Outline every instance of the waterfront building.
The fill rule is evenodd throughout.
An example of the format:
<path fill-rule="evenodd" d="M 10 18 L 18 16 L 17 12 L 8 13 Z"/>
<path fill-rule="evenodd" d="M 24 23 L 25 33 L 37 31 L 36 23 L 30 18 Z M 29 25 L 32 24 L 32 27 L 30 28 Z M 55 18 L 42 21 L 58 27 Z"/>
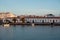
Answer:
<path fill-rule="evenodd" d="M 7 22 L 6 21 L 14 23 L 14 22 L 17 23 L 23 23 L 21 22 L 26 23 L 40 23 L 38 24 L 43 23 L 60 23 L 60 17 L 58 15 L 58 17 L 52 14 L 48 14 L 44 16 L 42 16 L 30 15 L 24 16 L 26 15 L 17 16 L 9 12 L 5 12 L 7 13 L 0 13 L 0 19 L 2 20 L 3 18 L 3 22 Z"/>
<path fill-rule="evenodd" d="M 32 23 L 34 20 L 34 23 L 54 23 L 52 22 L 56 23 L 60 23 L 60 17 L 57 17 L 51 14 L 46 15 L 48 16 L 44 16 L 40 17 L 42 16 L 38 17 L 25 17 L 25 22 Z"/>
<path fill-rule="evenodd" d="M 26 22 L 28 21 L 31 22 L 34 20 L 34 22 L 40 22 L 40 23 L 44 21 L 45 22 L 51 22 L 49 23 L 53 22 L 54 19 L 54 22 L 57 22 L 55 23 L 60 22 L 60 17 L 40 17 L 38 18 L 34 17 L 36 18 L 31 17 L 27 18 L 29 17 L 25 18 Z"/>

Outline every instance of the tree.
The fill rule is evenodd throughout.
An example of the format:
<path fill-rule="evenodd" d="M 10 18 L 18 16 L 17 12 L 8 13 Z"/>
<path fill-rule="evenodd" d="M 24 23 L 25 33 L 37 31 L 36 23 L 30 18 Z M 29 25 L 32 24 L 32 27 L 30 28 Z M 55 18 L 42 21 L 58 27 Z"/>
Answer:
<path fill-rule="evenodd" d="M 14 19 L 13 17 L 13 21 L 15 24 L 17 19 L 15 17 Z"/>
<path fill-rule="evenodd" d="M 25 23 L 25 18 L 23 18 L 25 17 L 21 18 L 22 23 Z"/>

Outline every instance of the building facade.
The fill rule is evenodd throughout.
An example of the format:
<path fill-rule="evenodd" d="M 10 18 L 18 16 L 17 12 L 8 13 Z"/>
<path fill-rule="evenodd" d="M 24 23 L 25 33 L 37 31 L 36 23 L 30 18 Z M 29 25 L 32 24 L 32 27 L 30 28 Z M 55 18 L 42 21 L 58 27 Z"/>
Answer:
<path fill-rule="evenodd" d="M 45 23 L 52 23 L 54 21 L 56 23 L 60 23 L 60 17 L 40 17 L 38 18 L 25 18 L 26 23 L 27 22 L 31 22 L 32 24 L 33 20 L 36 24 L 36 22 L 40 23 L 44 22 Z"/>

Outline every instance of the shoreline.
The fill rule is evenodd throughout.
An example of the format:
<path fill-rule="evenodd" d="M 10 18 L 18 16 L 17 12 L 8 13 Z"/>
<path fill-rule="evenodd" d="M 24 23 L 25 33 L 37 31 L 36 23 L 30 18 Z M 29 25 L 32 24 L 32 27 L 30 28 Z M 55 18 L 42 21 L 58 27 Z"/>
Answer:
<path fill-rule="evenodd" d="M 60 23 L 52 23 L 54 24 L 48 23 L 9 23 L 7 24 L 14 25 L 32 25 L 33 24 L 39 26 L 37 25 L 42 26 L 60 26 Z"/>

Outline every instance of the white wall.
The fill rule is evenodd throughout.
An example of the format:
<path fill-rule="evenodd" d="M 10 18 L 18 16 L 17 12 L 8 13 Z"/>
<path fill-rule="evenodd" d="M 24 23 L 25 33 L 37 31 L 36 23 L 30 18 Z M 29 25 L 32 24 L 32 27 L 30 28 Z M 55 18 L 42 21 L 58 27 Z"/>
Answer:
<path fill-rule="evenodd" d="M 45 23 L 46 22 L 50 22 L 49 23 L 53 22 L 54 19 L 54 22 L 60 22 L 60 19 L 52 18 L 25 18 L 26 21 L 32 22 L 34 19 L 34 22 L 42 22 L 43 19 Z"/>

